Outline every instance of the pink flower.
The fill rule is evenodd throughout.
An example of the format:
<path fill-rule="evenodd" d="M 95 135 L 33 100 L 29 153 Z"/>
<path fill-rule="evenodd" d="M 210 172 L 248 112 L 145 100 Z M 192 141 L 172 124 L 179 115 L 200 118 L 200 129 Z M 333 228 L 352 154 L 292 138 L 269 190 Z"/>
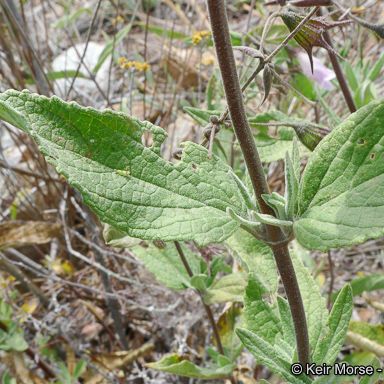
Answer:
<path fill-rule="evenodd" d="M 319 58 L 313 57 L 314 70 L 312 74 L 310 61 L 307 54 L 303 52 L 298 52 L 298 58 L 301 68 L 303 72 L 306 76 L 314 81 L 321 87 L 327 90 L 333 90 L 333 85 L 331 82 L 335 77 L 335 73 L 331 70 L 326 67 Z"/>

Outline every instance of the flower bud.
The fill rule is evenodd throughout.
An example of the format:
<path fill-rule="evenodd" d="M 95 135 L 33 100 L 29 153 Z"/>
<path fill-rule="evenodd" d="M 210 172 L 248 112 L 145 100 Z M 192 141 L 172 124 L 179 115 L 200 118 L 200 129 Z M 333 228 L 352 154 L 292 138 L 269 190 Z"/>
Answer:
<path fill-rule="evenodd" d="M 302 123 L 298 124 L 293 124 L 291 125 L 295 131 L 297 136 L 302 144 L 312 151 L 313 151 L 320 142 L 326 135 L 330 133 L 329 129 L 320 125 L 309 123 Z"/>
<path fill-rule="evenodd" d="M 268 97 L 272 86 L 272 81 L 274 76 L 273 71 L 270 64 L 268 64 L 264 67 L 263 74 L 263 78 L 264 94 L 263 101 L 262 99 L 261 105 L 264 104 L 264 103 Z"/>

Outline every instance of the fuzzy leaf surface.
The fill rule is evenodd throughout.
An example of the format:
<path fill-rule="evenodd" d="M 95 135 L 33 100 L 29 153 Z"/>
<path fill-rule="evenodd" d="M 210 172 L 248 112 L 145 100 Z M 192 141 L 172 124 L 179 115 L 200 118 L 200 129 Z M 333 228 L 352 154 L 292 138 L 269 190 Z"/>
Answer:
<path fill-rule="evenodd" d="M 313 153 L 304 172 L 300 186 L 298 203 L 299 207 L 299 218 L 294 225 L 294 231 L 297 239 L 306 248 L 326 251 L 332 248 L 339 248 L 361 243 L 369 239 L 378 238 L 384 234 L 384 101 L 374 101 L 353 114 L 324 138 Z"/>
<path fill-rule="evenodd" d="M 352 314 L 353 304 L 353 297 L 350 285 L 346 285 L 340 292 L 333 306 L 327 322 L 329 329 L 328 333 L 320 341 L 317 345 L 313 355 L 313 361 L 319 364 L 325 363 L 330 365 L 333 364 L 343 344 L 347 332 L 350 319 Z"/>
<path fill-rule="evenodd" d="M 99 111 L 63 101 L 56 97 L 48 99 L 25 91 L 21 92 L 10 90 L 0 95 L 0 118 L 29 133 L 37 143 L 45 156 L 68 181 L 74 187 L 80 191 L 86 204 L 90 206 L 103 221 L 137 238 L 156 240 L 194 240 L 201 245 L 223 241 L 240 226 L 226 214 L 226 208 L 230 207 L 239 214 L 245 214 L 246 208 L 230 169 L 226 164 L 216 157 L 209 158 L 207 150 L 194 143 L 185 143 L 181 162 L 173 164 L 163 159 L 160 154 L 160 147 L 166 136 L 165 131 L 161 128 L 114 111 Z M 153 144 L 148 147 L 142 144 L 142 136 L 145 131 L 152 136 Z"/>
<path fill-rule="evenodd" d="M 306 314 L 310 345 L 312 349 L 314 349 L 322 336 L 327 330 L 327 324 L 328 312 L 325 301 L 321 294 L 319 286 L 311 275 L 309 270 L 306 268 L 296 252 L 291 252 L 292 260 L 298 281 Z"/>
<path fill-rule="evenodd" d="M 157 281 L 169 288 L 176 290 L 182 290 L 190 286 L 190 278 L 181 260 L 177 250 L 174 244 L 172 242 L 168 243 L 165 243 L 164 247 L 160 248 L 152 244 L 147 247 L 137 246 L 133 247 L 132 251 L 137 259 L 144 263 L 145 267 L 154 275 Z M 199 274 L 202 260 L 185 246 L 181 244 L 183 251 L 194 274 Z"/>
<path fill-rule="evenodd" d="M 253 277 L 264 287 L 264 292 L 269 292 L 273 293 L 276 292 L 278 284 L 278 278 L 275 261 L 270 247 L 258 240 L 246 231 L 240 229 L 234 233 L 226 242 L 230 248 L 234 251 L 248 272 L 252 273 Z"/>
<path fill-rule="evenodd" d="M 275 344 L 275 346 L 269 343 L 254 333 L 246 329 L 238 328 L 237 333 L 244 346 L 254 355 L 258 364 L 263 364 L 286 380 L 287 383 L 294 384 L 308 384 L 312 382 L 312 380 L 304 375 L 294 376 L 291 372 L 291 363 L 285 359 L 285 356 Z"/>
<path fill-rule="evenodd" d="M 209 380 L 219 379 L 227 377 L 231 375 L 234 365 L 228 361 L 227 365 L 220 366 L 200 367 L 176 354 L 175 354 L 165 356 L 160 360 L 156 362 L 147 364 L 145 365 L 149 368 L 185 377 L 195 378 Z"/>
<path fill-rule="evenodd" d="M 244 305 L 245 303 L 244 316 L 244 328 L 253 332 L 259 337 L 272 345 L 274 342 L 277 334 L 282 333 L 280 320 L 273 308 L 263 297 L 263 288 L 253 276 L 249 275 L 248 285 L 245 292 Z"/>
<path fill-rule="evenodd" d="M 243 300 L 244 293 L 247 283 L 247 278 L 246 274 L 239 272 L 226 275 L 214 282 L 207 290 L 204 296 L 204 300 L 206 304 L 222 303 L 229 302 L 242 302 Z"/>

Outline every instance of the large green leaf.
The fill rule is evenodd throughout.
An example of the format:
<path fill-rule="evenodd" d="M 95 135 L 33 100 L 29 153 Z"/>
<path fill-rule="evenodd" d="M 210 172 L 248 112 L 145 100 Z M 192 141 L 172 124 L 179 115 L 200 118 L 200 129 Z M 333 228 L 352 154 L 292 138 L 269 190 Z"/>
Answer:
<path fill-rule="evenodd" d="M 160 360 L 156 362 L 147 364 L 149 368 L 177 375 L 200 379 L 211 380 L 225 378 L 230 376 L 234 367 L 232 363 L 228 361 L 227 364 L 220 366 L 200 367 L 188 360 L 183 359 L 181 356 L 174 354 L 165 356 Z"/>
<path fill-rule="evenodd" d="M 204 301 L 208 304 L 220 303 L 231 302 L 242 302 L 246 285 L 247 285 L 247 278 L 246 274 L 239 272 L 226 275 L 221 278 L 217 280 L 209 287 L 204 295 Z"/>
<path fill-rule="evenodd" d="M 309 339 L 311 348 L 314 349 L 322 336 L 327 330 L 327 324 L 328 312 L 324 299 L 321 295 L 320 289 L 317 283 L 311 275 L 309 270 L 305 267 L 303 263 L 296 253 L 292 249 L 291 256 L 298 281 L 305 310 L 309 335 Z"/>
<path fill-rule="evenodd" d="M 310 378 L 304 375 L 298 376 L 294 376 L 291 372 L 291 362 L 286 360 L 284 353 L 282 353 L 278 347 L 271 344 L 249 330 L 238 328 L 237 333 L 244 346 L 255 356 L 257 363 L 266 365 L 269 369 L 278 374 L 285 379 L 287 383 L 294 384 L 308 384 L 312 382 Z"/>
<path fill-rule="evenodd" d="M 259 337 L 272 344 L 274 343 L 276 335 L 282 332 L 280 320 L 272 307 L 263 296 L 263 288 L 254 277 L 250 274 L 247 289 L 246 287 L 244 302 L 245 306 L 244 313 L 244 328 L 253 332 Z"/>
<path fill-rule="evenodd" d="M 0 118 L 10 122 L 31 135 L 47 158 L 70 183 L 82 193 L 85 202 L 106 222 L 134 237 L 145 239 L 174 240 L 194 240 L 201 245 L 226 240 L 240 225 L 225 213 L 228 206 L 240 214 L 245 215 L 246 207 L 230 168 L 215 156 L 210 158 L 206 149 L 194 143 L 185 143 L 181 161 L 175 165 L 160 157 L 160 147 L 167 135 L 163 129 L 120 113 L 107 110 L 102 112 L 89 108 L 83 108 L 74 103 L 66 103 L 56 97 L 49 99 L 29 93 L 10 90 L 0 95 Z M 149 147 L 142 145 L 142 134 L 149 131 L 154 143 Z"/>
<path fill-rule="evenodd" d="M 258 240 L 253 236 L 244 230 L 240 229 L 227 240 L 227 244 L 236 254 L 247 269 L 259 282 L 264 288 L 265 292 L 274 292 L 277 290 L 278 280 L 276 265 L 270 247 Z"/>
<path fill-rule="evenodd" d="M 323 139 L 312 155 L 303 175 L 299 193 L 299 218 L 294 225 L 294 232 L 299 242 L 307 248 L 325 251 L 331 248 L 338 248 L 360 243 L 372 238 L 376 238 L 384 235 L 384 163 L 383 159 L 384 151 L 384 101 L 375 101 L 353 114 Z"/>
<path fill-rule="evenodd" d="M 327 323 L 329 328 L 328 332 L 320 341 L 316 346 L 313 355 L 313 361 L 319 364 L 333 364 L 344 342 L 352 312 L 353 306 L 353 298 L 351 286 L 346 285 L 340 292 L 334 304 Z"/>
<path fill-rule="evenodd" d="M 147 247 L 139 246 L 132 247 L 132 251 L 137 258 L 144 263 L 145 267 L 154 275 L 159 282 L 172 289 L 181 290 L 190 287 L 190 278 L 181 260 L 177 250 L 173 243 L 166 243 L 161 247 L 151 244 Z M 185 246 L 180 244 L 187 259 L 193 273 L 198 275 L 201 271 L 200 268 L 202 259 L 200 258 Z"/>

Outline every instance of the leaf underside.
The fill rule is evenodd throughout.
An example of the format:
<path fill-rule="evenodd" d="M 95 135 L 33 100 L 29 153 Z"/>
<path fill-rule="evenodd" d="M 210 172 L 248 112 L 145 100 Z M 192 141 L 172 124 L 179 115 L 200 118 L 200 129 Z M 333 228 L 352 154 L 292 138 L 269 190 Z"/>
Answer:
<path fill-rule="evenodd" d="M 307 248 L 326 251 L 332 248 L 338 248 L 361 243 L 371 238 L 376 238 L 384 235 L 384 101 L 374 101 L 353 114 L 324 138 L 314 152 L 304 172 L 299 193 L 299 218 L 294 224 L 294 232 L 299 242 Z"/>
<path fill-rule="evenodd" d="M 185 143 L 181 161 L 175 165 L 160 157 L 160 148 L 166 136 L 165 131 L 161 128 L 114 111 L 99 111 L 63 101 L 56 97 L 48 98 L 32 94 L 26 91 L 21 92 L 10 90 L 0 95 L 0 118 L 18 127 L 32 136 L 45 156 L 68 181 L 74 187 L 80 191 L 86 204 L 90 206 L 103 221 L 123 231 L 133 237 L 156 240 L 195 240 L 199 245 L 226 240 L 240 225 L 226 214 L 226 208 L 230 207 L 239 214 L 246 214 L 246 207 L 229 167 L 215 156 L 210 159 L 206 149 L 194 143 Z M 153 143 L 149 148 L 142 144 L 142 136 L 145 132 L 153 138 Z"/>

